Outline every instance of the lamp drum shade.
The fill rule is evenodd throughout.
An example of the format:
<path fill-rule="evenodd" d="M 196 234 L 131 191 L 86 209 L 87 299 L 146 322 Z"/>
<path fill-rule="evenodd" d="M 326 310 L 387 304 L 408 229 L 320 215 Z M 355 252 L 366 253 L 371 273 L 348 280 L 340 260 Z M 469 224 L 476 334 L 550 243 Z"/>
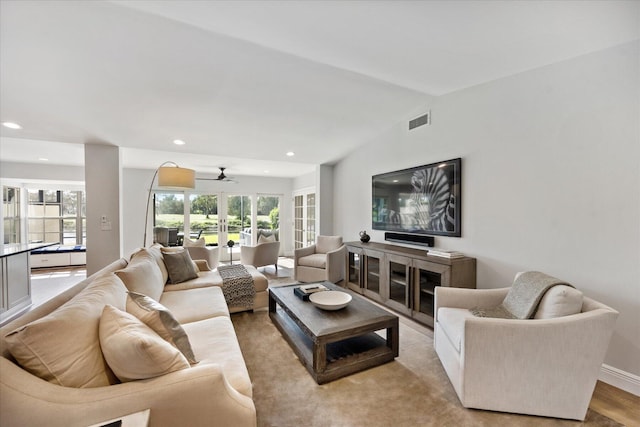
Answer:
<path fill-rule="evenodd" d="M 158 185 L 161 187 L 188 188 L 195 188 L 195 171 L 191 169 L 182 168 L 175 166 L 177 167 L 160 167 L 158 174 Z"/>

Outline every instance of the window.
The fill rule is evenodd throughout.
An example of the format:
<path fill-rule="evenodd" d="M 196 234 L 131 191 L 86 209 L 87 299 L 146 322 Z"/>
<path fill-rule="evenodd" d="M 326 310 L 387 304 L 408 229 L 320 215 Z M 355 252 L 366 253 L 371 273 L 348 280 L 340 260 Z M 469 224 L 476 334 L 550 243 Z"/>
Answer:
<path fill-rule="evenodd" d="M 176 193 L 156 192 L 154 198 L 154 227 L 165 227 L 169 229 L 168 245 L 178 245 L 178 235 L 184 234 L 184 224 L 185 220 L 184 209 L 184 193 Z"/>
<path fill-rule="evenodd" d="M 218 243 L 218 196 L 209 194 L 193 194 L 189 196 L 190 204 L 189 220 L 190 226 L 190 236 L 193 240 L 199 236 L 205 238 L 205 242 L 209 245 Z"/>
<path fill-rule="evenodd" d="M 28 189 L 27 237 L 30 243 L 60 243 L 66 245 L 81 245 L 86 243 L 86 209 L 84 191 L 42 190 Z"/>
<path fill-rule="evenodd" d="M 257 198 L 257 227 L 258 231 L 265 230 L 272 234 L 279 240 L 279 232 L 278 234 L 280 220 L 279 207 L 280 197 L 276 196 L 259 195 Z"/>
<path fill-rule="evenodd" d="M 20 188 L 4 186 L 3 189 L 3 194 L 4 244 L 18 243 L 21 243 L 20 234 Z"/>

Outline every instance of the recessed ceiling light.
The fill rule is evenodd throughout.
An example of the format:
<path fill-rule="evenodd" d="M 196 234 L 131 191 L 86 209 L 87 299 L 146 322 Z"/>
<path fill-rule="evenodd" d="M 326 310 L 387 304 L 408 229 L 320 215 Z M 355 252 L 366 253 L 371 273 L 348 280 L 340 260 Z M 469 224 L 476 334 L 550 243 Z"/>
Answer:
<path fill-rule="evenodd" d="M 290 151 L 285 154 L 290 157 L 291 157 L 295 155 L 295 153 L 291 151 Z"/>
<path fill-rule="evenodd" d="M 41 157 L 37 159 L 40 161 L 50 161 L 48 160 L 50 159 Z"/>
<path fill-rule="evenodd" d="M 266 174 L 269 174 L 271 172 L 268 170 L 264 170 L 265 175 Z"/>
<path fill-rule="evenodd" d="M 174 144 L 179 145 L 185 145 L 186 143 L 182 140 L 177 139 L 173 141 Z"/>
<path fill-rule="evenodd" d="M 3 122 L 2 125 L 8 128 L 13 129 L 22 129 L 22 128 L 19 124 L 11 122 Z"/>

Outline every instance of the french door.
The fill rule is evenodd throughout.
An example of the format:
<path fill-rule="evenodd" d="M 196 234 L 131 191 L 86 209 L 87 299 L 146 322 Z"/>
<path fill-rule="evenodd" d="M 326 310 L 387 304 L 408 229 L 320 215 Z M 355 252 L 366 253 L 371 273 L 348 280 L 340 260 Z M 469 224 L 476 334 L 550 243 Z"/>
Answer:
<path fill-rule="evenodd" d="M 308 190 L 295 194 L 293 198 L 294 220 L 293 224 L 294 240 L 294 248 L 296 249 L 309 246 L 315 243 L 316 235 L 316 214 L 315 191 Z"/>

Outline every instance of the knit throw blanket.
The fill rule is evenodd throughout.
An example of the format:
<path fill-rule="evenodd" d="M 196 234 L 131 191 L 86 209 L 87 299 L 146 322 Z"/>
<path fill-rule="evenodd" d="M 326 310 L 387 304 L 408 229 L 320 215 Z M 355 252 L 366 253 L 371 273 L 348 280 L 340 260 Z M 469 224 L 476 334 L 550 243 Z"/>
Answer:
<path fill-rule="evenodd" d="M 527 319 L 533 316 L 537 308 L 540 301 L 547 290 L 556 285 L 562 285 L 573 286 L 569 284 L 540 272 L 531 271 L 523 273 L 515 279 L 514 283 L 503 301 L 499 306 L 487 309 L 479 308 L 474 308 L 470 311 L 477 317 L 505 318 L 512 319 Z"/>
<path fill-rule="evenodd" d="M 251 274 L 247 271 L 244 265 L 239 264 L 237 265 L 226 265 L 218 267 L 218 271 L 223 280 L 223 284 L 222 289 L 226 302 L 229 307 L 243 307 L 249 309 L 253 308 L 255 294 L 256 294 Z"/>

